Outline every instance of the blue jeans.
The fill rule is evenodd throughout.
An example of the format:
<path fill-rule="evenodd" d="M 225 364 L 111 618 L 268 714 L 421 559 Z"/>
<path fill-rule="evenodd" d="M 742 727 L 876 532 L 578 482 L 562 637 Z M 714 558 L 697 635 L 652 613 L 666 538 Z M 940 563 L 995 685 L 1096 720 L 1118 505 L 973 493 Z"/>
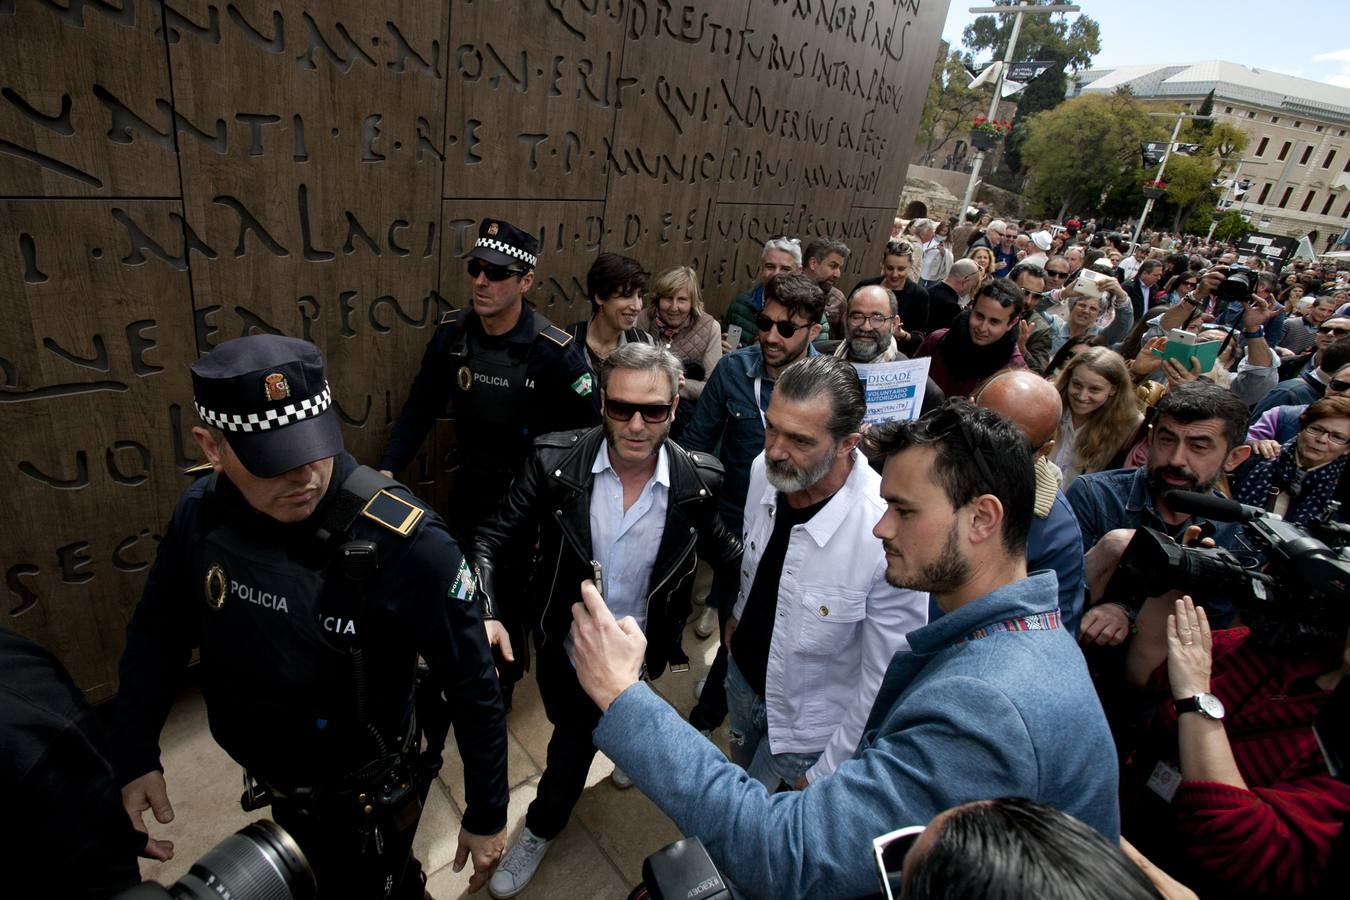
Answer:
<path fill-rule="evenodd" d="M 782 781 L 791 788 L 819 758 L 820 752 L 807 754 L 791 753 L 774 754 L 770 751 L 765 700 L 750 686 L 729 654 L 727 667 L 726 690 L 729 719 L 729 741 L 732 761 L 743 768 L 771 792 L 776 791 Z"/>

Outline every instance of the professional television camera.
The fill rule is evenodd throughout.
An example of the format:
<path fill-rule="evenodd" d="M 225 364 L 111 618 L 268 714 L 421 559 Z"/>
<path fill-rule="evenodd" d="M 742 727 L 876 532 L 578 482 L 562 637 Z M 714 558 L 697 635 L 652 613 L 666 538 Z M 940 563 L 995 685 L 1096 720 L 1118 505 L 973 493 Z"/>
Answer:
<path fill-rule="evenodd" d="M 147 881 L 116 896 L 115 900 L 163 900 L 168 897 L 186 900 L 220 900 L 227 897 L 236 900 L 311 900 L 316 896 L 316 885 L 312 871 L 303 853 L 287 832 L 270 820 L 260 819 L 221 841 L 192 866 L 188 873 L 169 888 Z"/>
<path fill-rule="evenodd" d="M 1144 599 L 1174 590 L 1185 591 L 1202 606 L 1207 598 L 1229 598 L 1240 611 L 1244 622 L 1252 626 L 1253 637 L 1272 648 L 1343 643 L 1350 620 L 1350 527 L 1332 521 L 1336 506 L 1306 529 L 1259 509 L 1215 496 L 1176 490 L 1165 495 L 1168 508 L 1217 521 L 1242 522 L 1251 554 L 1239 556 L 1225 549 L 1182 546 L 1157 530 L 1137 528 L 1106 591 L 1106 597 L 1137 609 Z"/>

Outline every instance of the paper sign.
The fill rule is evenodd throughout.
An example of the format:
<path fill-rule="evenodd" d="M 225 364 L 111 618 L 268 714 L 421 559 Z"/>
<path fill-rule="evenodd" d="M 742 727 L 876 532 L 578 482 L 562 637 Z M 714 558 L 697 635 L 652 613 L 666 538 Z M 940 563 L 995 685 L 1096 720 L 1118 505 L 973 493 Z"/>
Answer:
<path fill-rule="evenodd" d="M 917 418 L 921 409 L 927 381 L 930 359 L 926 358 L 881 363 L 855 364 L 855 368 L 863 382 L 866 394 L 867 410 L 864 421 L 870 425 L 891 421 L 911 421 Z"/>

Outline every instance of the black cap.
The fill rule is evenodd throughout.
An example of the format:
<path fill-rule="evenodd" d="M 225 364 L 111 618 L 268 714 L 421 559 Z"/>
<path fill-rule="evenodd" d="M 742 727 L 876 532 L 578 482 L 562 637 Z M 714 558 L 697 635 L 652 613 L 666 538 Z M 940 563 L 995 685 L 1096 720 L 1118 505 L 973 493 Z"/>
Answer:
<path fill-rule="evenodd" d="M 537 266 L 539 245 L 536 238 L 503 220 L 484 218 L 480 224 L 479 235 L 474 247 L 467 255 L 478 258 L 495 265 L 519 267 L 523 265 L 531 269 Z"/>
<path fill-rule="evenodd" d="M 321 356 L 313 343 L 279 335 L 254 335 L 226 341 L 192 365 L 194 405 L 203 422 L 221 430 L 235 454 L 251 474 L 267 479 L 312 462 L 334 456 L 343 451 L 343 442 Z"/>

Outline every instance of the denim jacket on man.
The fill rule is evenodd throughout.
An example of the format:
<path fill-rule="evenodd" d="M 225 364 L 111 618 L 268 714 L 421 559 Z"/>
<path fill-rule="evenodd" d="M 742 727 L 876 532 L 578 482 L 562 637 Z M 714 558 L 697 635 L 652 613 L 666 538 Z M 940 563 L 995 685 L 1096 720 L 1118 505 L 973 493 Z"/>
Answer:
<path fill-rule="evenodd" d="M 835 898 L 875 893 L 877 878 L 869 849 L 872 838 L 902 826 L 928 823 L 939 812 L 972 801 L 1002 796 L 1025 796 L 1072 814 L 1115 842 L 1119 838 L 1118 765 L 1112 738 L 1076 640 L 1063 628 L 993 630 L 977 638 L 980 629 L 1017 618 L 1056 613 L 1056 582 L 1052 572 L 1039 572 L 995 590 L 908 634 L 910 651 L 895 654 L 884 677 L 858 750 L 832 774 L 799 791 L 771 794 L 700 735 L 666 702 L 641 683 L 629 687 L 612 703 L 593 733 L 595 742 L 686 835 L 697 835 L 741 896 Z"/>

